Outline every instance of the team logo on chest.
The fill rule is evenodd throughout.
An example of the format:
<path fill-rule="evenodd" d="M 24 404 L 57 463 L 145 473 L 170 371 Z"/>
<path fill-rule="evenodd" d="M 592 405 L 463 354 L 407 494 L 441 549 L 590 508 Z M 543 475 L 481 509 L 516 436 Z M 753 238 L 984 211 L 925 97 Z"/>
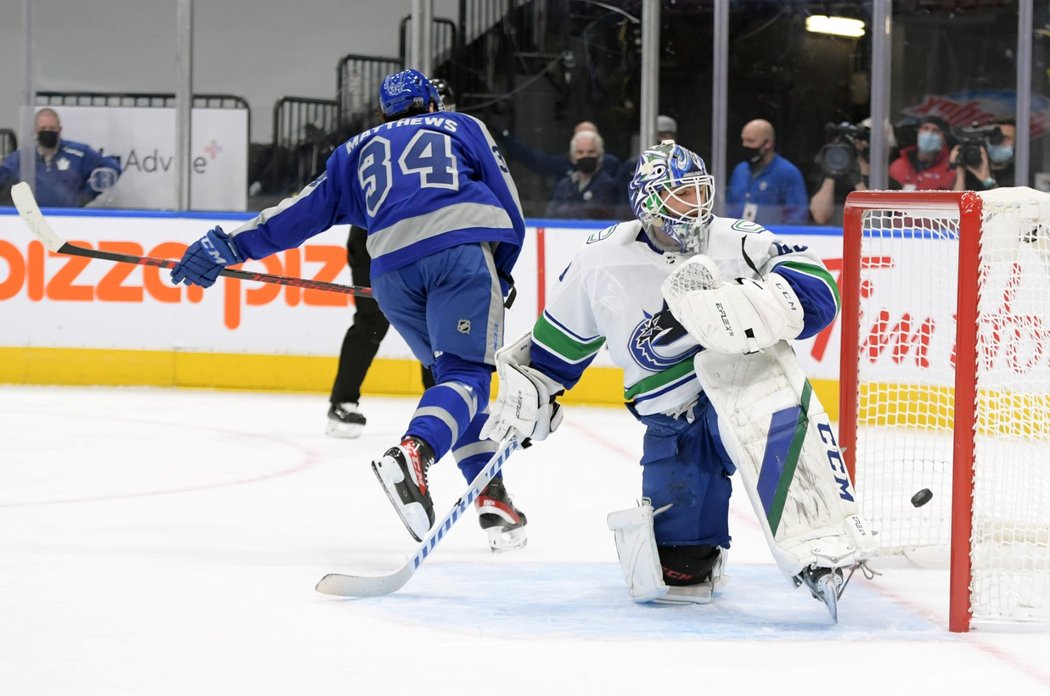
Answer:
<path fill-rule="evenodd" d="M 643 310 L 643 319 L 634 329 L 628 341 L 628 349 L 634 361 L 641 367 L 649 371 L 658 372 L 674 366 L 699 351 L 699 347 L 669 310 L 665 300 L 660 311 L 651 315 Z"/>

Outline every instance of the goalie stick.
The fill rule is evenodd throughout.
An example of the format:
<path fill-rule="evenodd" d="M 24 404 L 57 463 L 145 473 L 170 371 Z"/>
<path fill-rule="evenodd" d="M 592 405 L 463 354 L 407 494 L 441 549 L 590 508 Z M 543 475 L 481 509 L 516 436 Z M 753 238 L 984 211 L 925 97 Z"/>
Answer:
<path fill-rule="evenodd" d="M 321 578 L 314 589 L 320 593 L 344 597 L 370 597 L 387 595 L 395 592 L 405 585 L 426 558 L 497 473 L 511 454 L 520 444 L 517 439 L 511 438 L 504 441 L 486 465 L 471 482 L 466 490 L 456 502 L 442 520 L 435 524 L 422 540 L 414 555 L 395 571 L 389 574 L 374 576 L 361 576 L 346 574 L 330 573 Z"/>
<path fill-rule="evenodd" d="M 173 260 L 96 250 L 75 245 L 64 240 L 53 230 L 44 217 L 27 183 L 21 182 L 11 187 L 11 195 L 16 208 L 29 229 L 49 250 L 56 253 L 100 259 L 116 262 L 172 269 L 178 264 Z M 349 286 L 323 281 L 238 270 L 226 268 L 220 271 L 220 275 L 245 280 L 366 297 L 371 297 L 371 287 Z"/>

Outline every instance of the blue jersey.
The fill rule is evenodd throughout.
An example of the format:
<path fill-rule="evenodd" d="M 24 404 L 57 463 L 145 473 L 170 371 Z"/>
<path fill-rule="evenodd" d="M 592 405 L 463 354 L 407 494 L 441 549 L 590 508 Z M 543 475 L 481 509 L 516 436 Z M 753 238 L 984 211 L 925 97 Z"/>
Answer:
<path fill-rule="evenodd" d="M 406 266 L 437 251 L 467 243 L 493 242 L 493 261 L 501 275 L 508 276 L 520 252 L 526 230 L 516 186 L 494 141 L 481 121 L 459 112 L 441 112 L 408 117 L 377 126 L 349 139 L 328 158 L 325 173 L 298 194 L 267 210 L 232 232 L 238 249 L 248 258 L 263 258 L 277 251 L 298 246 L 308 238 L 336 224 L 351 224 L 367 229 L 373 276 Z"/>
<path fill-rule="evenodd" d="M 785 158 L 775 154 L 770 163 L 759 172 L 753 174 L 746 162 L 739 163 L 732 172 L 726 192 L 727 216 L 736 218 L 745 217 L 762 225 L 779 224 L 806 224 L 809 218 L 808 197 L 803 177 L 797 167 Z M 755 207 L 753 216 L 747 214 L 746 207 L 749 203 Z"/>
<path fill-rule="evenodd" d="M 35 197 L 41 207 L 81 207 L 93 200 L 104 190 L 115 183 L 121 172 L 120 164 L 116 158 L 104 155 L 82 143 L 61 139 L 54 154 L 48 161 L 36 150 Z M 17 150 L 0 164 L 0 185 L 18 182 L 21 175 L 21 150 Z"/>

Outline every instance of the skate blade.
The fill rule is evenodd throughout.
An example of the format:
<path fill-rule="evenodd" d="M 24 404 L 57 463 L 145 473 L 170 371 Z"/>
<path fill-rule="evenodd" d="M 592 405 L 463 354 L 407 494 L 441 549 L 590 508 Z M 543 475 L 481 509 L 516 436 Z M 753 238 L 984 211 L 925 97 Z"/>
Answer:
<path fill-rule="evenodd" d="M 500 527 L 497 526 L 486 529 L 490 550 L 494 553 L 501 553 L 520 549 L 525 547 L 527 543 L 527 535 L 525 527 L 520 527 L 509 531 L 505 531 Z"/>
<path fill-rule="evenodd" d="M 403 472 L 396 462 L 392 461 L 386 466 L 382 459 L 371 462 L 373 470 L 395 511 L 415 541 L 420 542 L 425 534 L 430 530 L 430 521 L 423 506 L 417 503 L 404 504 L 397 492 L 396 486 L 404 480 Z"/>
<path fill-rule="evenodd" d="M 833 573 L 823 576 L 817 581 L 815 590 L 816 598 L 825 604 L 832 618 L 834 623 L 838 622 L 837 606 L 838 594 L 838 583 L 835 578 L 838 577 Z"/>
<path fill-rule="evenodd" d="M 679 605 L 696 604 L 710 604 L 713 600 L 713 584 L 709 582 L 704 582 L 696 585 L 686 586 L 672 586 L 665 595 L 652 601 L 659 604 Z"/>

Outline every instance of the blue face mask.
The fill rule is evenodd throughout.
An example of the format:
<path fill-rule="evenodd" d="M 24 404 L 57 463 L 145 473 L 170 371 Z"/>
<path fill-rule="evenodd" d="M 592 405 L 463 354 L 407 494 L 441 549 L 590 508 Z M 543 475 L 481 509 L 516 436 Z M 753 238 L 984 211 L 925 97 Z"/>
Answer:
<path fill-rule="evenodd" d="M 919 132 L 917 139 L 917 145 L 920 152 L 927 153 L 935 152 L 941 150 L 942 139 L 940 134 L 929 131 Z"/>
<path fill-rule="evenodd" d="M 1009 162 L 1012 158 L 1014 154 L 1014 150 L 1013 146 L 1003 145 L 992 145 L 987 148 L 988 157 L 994 164 L 1003 164 Z"/>

